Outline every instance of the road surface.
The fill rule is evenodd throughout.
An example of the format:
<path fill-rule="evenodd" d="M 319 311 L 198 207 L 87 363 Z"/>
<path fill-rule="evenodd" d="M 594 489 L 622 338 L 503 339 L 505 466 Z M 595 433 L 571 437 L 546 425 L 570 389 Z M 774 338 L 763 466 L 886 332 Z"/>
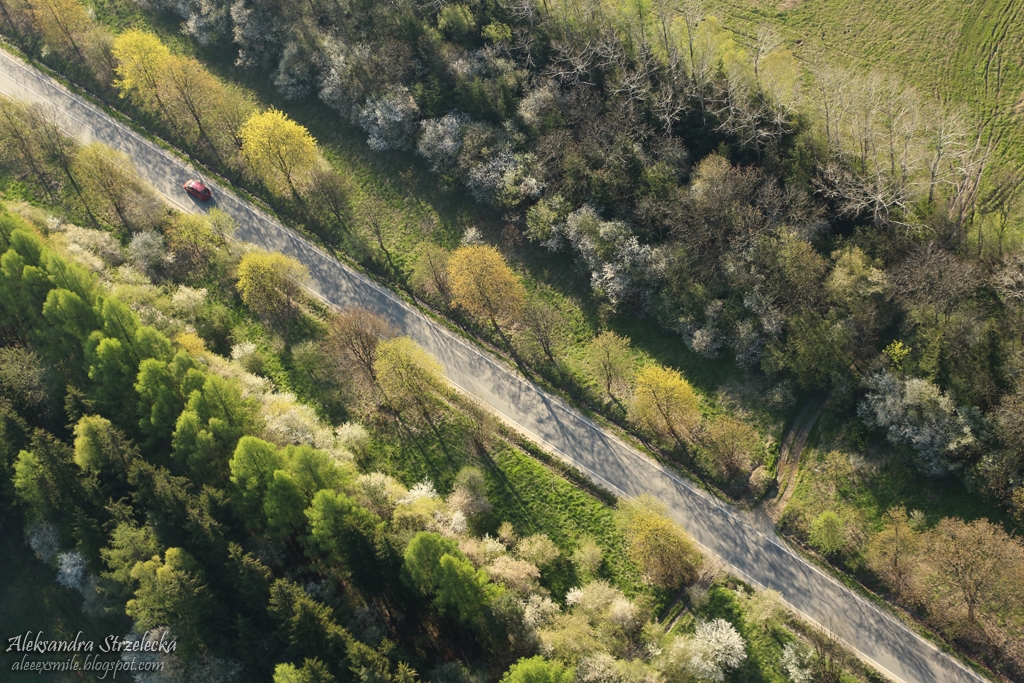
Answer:
<path fill-rule="evenodd" d="M 343 265 L 251 205 L 211 182 L 216 205 L 238 221 L 237 238 L 298 258 L 310 271 L 309 289 L 327 301 L 340 306 L 360 306 L 383 313 L 441 362 L 448 378 L 458 389 L 482 401 L 508 422 L 618 495 L 630 497 L 648 493 L 667 505 L 671 514 L 708 552 L 722 559 L 735 574 L 756 585 L 780 591 L 786 603 L 807 620 L 832 629 L 865 661 L 893 679 L 907 683 L 970 683 L 984 680 L 904 626 L 788 550 L 769 529 L 749 525 L 739 513 L 653 462 L 547 393 L 519 378 L 509 367 L 430 320 L 385 289 Z M 172 203 L 185 211 L 205 210 L 181 191 L 183 181 L 198 174 L 184 163 L 14 56 L 0 50 L 0 93 L 43 105 L 66 131 L 86 142 L 99 141 L 130 154 L 140 174 Z"/>

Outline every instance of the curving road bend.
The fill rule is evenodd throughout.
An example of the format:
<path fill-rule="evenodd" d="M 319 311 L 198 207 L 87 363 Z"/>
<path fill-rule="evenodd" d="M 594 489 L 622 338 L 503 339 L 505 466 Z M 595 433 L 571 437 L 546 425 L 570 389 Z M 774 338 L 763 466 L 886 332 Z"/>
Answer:
<path fill-rule="evenodd" d="M 629 497 L 649 493 L 667 505 L 671 514 L 708 552 L 722 559 L 734 573 L 755 585 L 777 589 L 791 608 L 809 621 L 831 629 L 865 661 L 894 680 L 909 683 L 975 683 L 985 680 L 786 548 L 769 528 L 755 527 L 732 508 L 702 492 L 605 431 L 557 399 L 517 376 L 508 366 L 431 321 L 385 289 L 334 260 L 294 232 L 215 183 L 211 183 L 216 205 L 238 221 L 237 238 L 295 257 L 310 270 L 309 291 L 337 306 L 360 306 L 383 313 L 441 362 L 451 383 L 498 413 L 504 420 L 619 495 Z M 152 184 L 169 202 L 186 211 L 203 211 L 180 187 L 196 171 L 16 57 L 0 50 L 0 93 L 42 105 L 68 133 L 86 142 L 99 141 L 130 154 L 143 178 Z"/>

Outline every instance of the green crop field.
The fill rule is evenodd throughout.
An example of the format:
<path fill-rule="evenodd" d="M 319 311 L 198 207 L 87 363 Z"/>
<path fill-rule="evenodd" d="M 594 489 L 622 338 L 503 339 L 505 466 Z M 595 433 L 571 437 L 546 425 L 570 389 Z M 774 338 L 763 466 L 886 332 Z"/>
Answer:
<path fill-rule="evenodd" d="M 762 23 L 778 28 L 797 57 L 809 63 L 822 62 L 899 73 L 924 94 L 935 96 L 954 106 L 964 106 L 977 115 L 986 135 L 1000 155 L 1024 164 L 1024 0 L 969 0 L 963 3 L 950 0 L 764 0 L 707 0 L 707 10 L 717 14 L 728 28 L 753 36 Z"/>

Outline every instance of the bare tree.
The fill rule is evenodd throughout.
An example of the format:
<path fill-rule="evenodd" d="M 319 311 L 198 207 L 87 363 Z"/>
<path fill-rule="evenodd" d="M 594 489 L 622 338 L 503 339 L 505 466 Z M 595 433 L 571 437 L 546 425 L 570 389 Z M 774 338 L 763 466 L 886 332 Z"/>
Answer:
<path fill-rule="evenodd" d="M 935 109 L 926 126 L 926 131 L 931 140 L 931 153 L 928 163 L 928 204 L 932 205 L 935 199 L 936 188 L 941 184 L 949 181 L 952 177 L 958 161 L 966 150 L 966 137 L 967 133 L 965 121 L 960 113 L 939 104 Z"/>
<path fill-rule="evenodd" d="M 815 654 L 815 680 L 821 683 L 839 683 L 850 656 L 836 631 L 834 624 L 830 624 L 816 633 L 811 637 Z"/>
<path fill-rule="evenodd" d="M 355 373 L 372 382 L 376 380 L 374 365 L 377 346 L 380 341 L 396 337 L 399 333 L 384 317 L 362 308 L 347 308 L 332 318 L 330 331 L 325 342 L 325 350 L 329 357 L 339 366 Z"/>
<path fill-rule="evenodd" d="M 555 352 L 561 340 L 565 324 L 565 320 L 559 311 L 552 306 L 540 301 L 533 301 L 527 308 L 526 313 L 527 325 L 526 330 L 530 337 L 539 347 L 550 363 L 556 364 Z"/>
<path fill-rule="evenodd" d="M 704 19 L 704 10 L 702 0 L 683 0 L 678 10 L 686 29 L 686 37 L 689 56 L 690 80 L 695 83 L 697 79 L 696 64 L 697 66 L 696 47 L 697 32 Z"/>
<path fill-rule="evenodd" d="M 762 59 L 771 53 L 782 45 L 781 37 L 778 34 L 772 27 L 763 24 L 759 26 L 755 42 L 754 41 L 752 62 L 755 77 L 760 77 L 759 68 Z"/>
<path fill-rule="evenodd" d="M 1012 218 L 1020 207 L 1020 200 L 1024 191 L 1024 165 L 1016 168 L 1002 167 L 992 172 L 990 185 L 978 201 L 978 210 L 983 219 L 988 218 L 995 222 L 998 244 L 998 256 L 1001 261 L 1004 255 L 1004 238 Z M 978 254 L 981 255 L 981 228 L 979 228 Z"/>

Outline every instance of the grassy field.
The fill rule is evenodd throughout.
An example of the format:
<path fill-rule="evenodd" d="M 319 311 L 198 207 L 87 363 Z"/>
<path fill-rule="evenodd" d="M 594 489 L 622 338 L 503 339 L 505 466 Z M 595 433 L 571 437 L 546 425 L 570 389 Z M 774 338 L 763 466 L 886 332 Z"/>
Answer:
<path fill-rule="evenodd" d="M 797 56 L 809 63 L 822 62 L 899 73 L 923 93 L 937 97 L 954 106 L 963 106 L 977 114 L 1000 154 L 1018 163 L 1024 163 L 1024 29 L 1024 0 L 904 0 L 900 2 L 885 0 L 706 0 L 705 7 L 718 15 L 726 26 L 752 37 L 761 23 L 777 27 Z"/>

